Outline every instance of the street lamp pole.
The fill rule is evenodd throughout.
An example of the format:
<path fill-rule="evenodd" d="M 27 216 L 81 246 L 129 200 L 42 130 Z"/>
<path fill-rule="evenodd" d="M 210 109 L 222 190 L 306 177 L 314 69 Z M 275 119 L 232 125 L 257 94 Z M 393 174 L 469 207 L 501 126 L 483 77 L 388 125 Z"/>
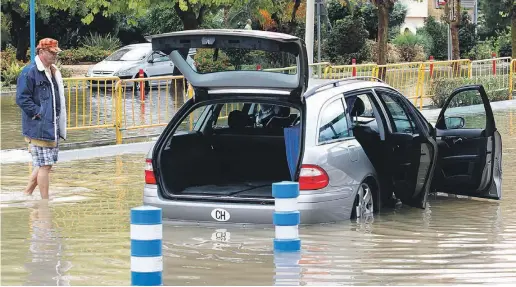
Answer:
<path fill-rule="evenodd" d="M 308 60 L 308 64 L 312 64 L 313 62 L 313 58 L 314 36 L 314 21 L 315 0 L 307 0 L 306 9 L 305 33 L 305 41 L 307 52 Z M 310 76 L 312 72 L 312 71 L 311 67 L 310 70 Z"/>
<path fill-rule="evenodd" d="M 35 0 L 30 0 L 30 49 L 31 61 L 34 61 L 35 59 Z"/>

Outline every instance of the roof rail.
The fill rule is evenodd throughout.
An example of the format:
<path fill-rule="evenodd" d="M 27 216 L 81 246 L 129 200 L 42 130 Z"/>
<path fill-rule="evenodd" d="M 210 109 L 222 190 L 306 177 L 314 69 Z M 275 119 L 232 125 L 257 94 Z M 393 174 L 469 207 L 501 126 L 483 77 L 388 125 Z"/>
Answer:
<path fill-rule="evenodd" d="M 335 87 L 340 86 L 340 83 L 356 80 L 374 80 L 378 82 L 384 83 L 385 82 L 376 77 L 370 76 L 354 76 L 356 77 L 351 77 L 340 79 L 326 83 L 316 86 L 305 92 L 304 97 L 307 97 L 306 98 L 311 96 L 320 90 L 320 89 L 328 87 L 329 88 L 330 86 Z"/>

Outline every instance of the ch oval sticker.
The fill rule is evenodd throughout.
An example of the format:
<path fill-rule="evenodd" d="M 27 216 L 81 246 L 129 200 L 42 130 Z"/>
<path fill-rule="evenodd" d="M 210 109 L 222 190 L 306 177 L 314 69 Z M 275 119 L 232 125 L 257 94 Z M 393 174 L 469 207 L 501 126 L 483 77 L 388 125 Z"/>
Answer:
<path fill-rule="evenodd" d="M 228 221 L 230 218 L 230 214 L 229 212 L 225 210 L 220 208 L 215 208 L 217 209 L 212 210 L 211 214 L 212 218 L 218 221 Z"/>

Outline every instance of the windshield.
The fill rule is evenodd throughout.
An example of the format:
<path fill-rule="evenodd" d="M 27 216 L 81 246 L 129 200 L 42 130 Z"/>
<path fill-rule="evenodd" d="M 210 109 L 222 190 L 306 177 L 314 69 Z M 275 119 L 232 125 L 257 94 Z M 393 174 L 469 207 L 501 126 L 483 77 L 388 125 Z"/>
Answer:
<path fill-rule="evenodd" d="M 150 47 L 141 47 L 137 48 L 123 48 L 115 52 L 108 57 L 107 56 L 106 61 L 136 61 L 144 59 L 151 49 Z"/>

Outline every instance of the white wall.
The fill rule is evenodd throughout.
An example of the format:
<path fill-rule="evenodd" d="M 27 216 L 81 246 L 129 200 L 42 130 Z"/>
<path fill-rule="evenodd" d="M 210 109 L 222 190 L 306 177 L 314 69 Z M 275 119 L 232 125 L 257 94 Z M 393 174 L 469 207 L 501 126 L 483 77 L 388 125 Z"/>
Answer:
<path fill-rule="evenodd" d="M 405 28 L 409 28 L 410 31 L 415 34 L 417 30 L 417 28 L 423 27 L 424 25 L 424 18 L 406 18 L 404 24 L 402 24 L 400 31 L 402 34 L 405 30 Z"/>
<path fill-rule="evenodd" d="M 419 17 L 423 17 L 424 18 L 428 17 L 428 1 L 436 1 L 434 0 L 400 0 L 400 2 L 404 4 L 407 8 L 407 18 Z"/>

